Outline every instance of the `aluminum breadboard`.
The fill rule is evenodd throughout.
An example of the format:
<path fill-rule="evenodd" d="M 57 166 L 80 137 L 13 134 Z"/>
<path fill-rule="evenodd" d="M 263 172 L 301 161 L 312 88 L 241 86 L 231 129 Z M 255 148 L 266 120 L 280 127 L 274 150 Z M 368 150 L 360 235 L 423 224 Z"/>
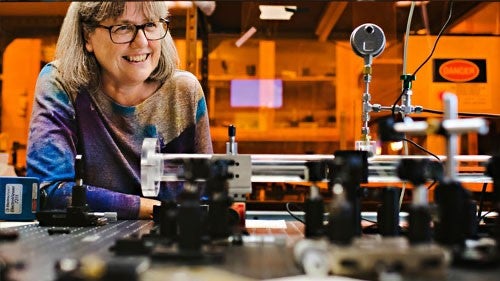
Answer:
<path fill-rule="evenodd" d="M 133 234 L 140 235 L 149 231 L 153 225 L 153 221 L 117 221 L 103 226 L 89 227 L 68 227 L 63 229 L 51 227 L 42 227 L 35 224 L 1 229 L 0 231 L 17 232 L 19 235 L 18 239 L 13 241 L 0 241 L 0 258 L 11 264 L 18 263 L 24 264 L 21 268 L 12 268 L 9 273 L 10 280 L 21 281 L 30 281 L 34 280 L 45 281 L 52 281 L 56 278 L 55 273 L 55 266 L 58 261 L 64 258 L 73 258 L 78 259 L 84 256 L 93 254 L 98 255 L 104 259 L 110 258 L 113 254 L 108 249 L 114 244 L 117 239 Z M 62 233 L 48 234 L 54 230 Z"/>

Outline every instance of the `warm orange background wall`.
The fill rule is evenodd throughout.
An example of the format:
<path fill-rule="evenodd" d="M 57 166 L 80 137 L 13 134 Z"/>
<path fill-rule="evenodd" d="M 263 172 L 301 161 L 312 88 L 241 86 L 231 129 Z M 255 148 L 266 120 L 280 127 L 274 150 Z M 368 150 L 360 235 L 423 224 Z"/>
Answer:
<path fill-rule="evenodd" d="M 439 110 L 443 109 L 440 101 L 438 93 L 445 90 L 455 93 L 459 100 L 459 112 L 493 113 L 500 114 L 500 106 L 497 105 L 500 98 L 500 38 L 491 36 L 444 36 L 439 41 L 433 56 L 419 72 L 413 85 L 413 98 L 414 104 L 422 105 L 426 108 Z M 475 59 L 485 59 L 487 70 L 487 83 L 437 83 L 432 82 L 432 58 Z M 416 36 L 410 38 L 408 54 L 408 71 L 413 72 L 424 60 L 428 55 L 433 44 L 436 38 L 435 36 Z"/>
<path fill-rule="evenodd" d="M 492 36 L 443 36 L 439 41 L 436 49 L 432 57 L 425 66 L 420 69 L 413 84 L 413 105 L 420 105 L 427 109 L 442 110 L 443 106 L 439 96 L 440 92 L 445 91 L 452 92 L 458 96 L 458 112 L 488 113 L 499 114 L 500 110 L 498 103 L 500 99 L 500 81 L 499 77 L 500 69 L 500 38 Z M 432 81 L 433 77 L 432 67 L 434 58 L 453 59 L 486 59 L 487 83 L 440 83 Z M 414 36 L 409 39 L 408 58 L 408 72 L 413 73 L 429 54 L 436 37 L 432 36 Z M 432 135 L 427 138 L 427 147 L 431 148 L 434 153 L 445 154 L 445 139 L 441 136 Z"/>
<path fill-rule="evenodd" d="M 12 142 L 16 141 L 26 145 L 34 91 L 37 77 L 40 70 L 41 52 L 41 39 L 16 39 L 5 49 L 3 60 L 2 106 L 1 127 L 1 131 L 8 140 L 8 146 L 12 145 Z M 19 150 L 18 159 L 19 166 L 23 166 L 25 162 L 25 150 Z M 5 150 L 10 150 L 10 147 L 0 149 Z"/>

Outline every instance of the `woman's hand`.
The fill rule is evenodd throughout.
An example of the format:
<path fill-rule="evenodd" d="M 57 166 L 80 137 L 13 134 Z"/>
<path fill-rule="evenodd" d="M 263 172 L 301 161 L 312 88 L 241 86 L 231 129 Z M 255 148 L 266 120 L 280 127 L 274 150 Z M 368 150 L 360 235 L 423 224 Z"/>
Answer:
<path fill-rule="evenodd" d="M 153 206 L 156 205 L 160 205 L 161 203 L 160 201 L 153 199 L 146 198 L 140 197 L 140 202 L 139 219 L 152 219 L 153 217 Z"/>

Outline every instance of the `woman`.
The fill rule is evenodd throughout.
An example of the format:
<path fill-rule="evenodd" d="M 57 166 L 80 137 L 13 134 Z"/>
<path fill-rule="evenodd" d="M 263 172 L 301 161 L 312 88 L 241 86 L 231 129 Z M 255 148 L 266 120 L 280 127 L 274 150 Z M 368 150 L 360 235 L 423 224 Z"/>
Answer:
<path fill-rule="evenodd" d="M 56 48 L 55 61 L 44 66 L 38 78 L 28 141 L 27 176 L 40 178 L 43 201 L 42 209 L 64 209 L 69 205 L 74 178 L 74 159 L 77 154 L 83 154 L 85 169 L 83 181 L 87 186 L 87 203 L 93 211 L 117 211 L 119 219 L 151 218 L 153 206 L 159 204 L 158 200 L 141 197 L 140 174 L 140 154 L 143 138 L 158 137 L 162 153 L 213 153 L 212 148 L 205 99 L 199 82 L 191 73 L 177 69 L 178 57 L 173 40 L 168 31 L 168 10 L 165 2 L 114 2 L 79 2 L 71 4 L 63 23 Z M 170 187 L 160 190 L 159 199 L 176 197 L 181 187 Z"/>

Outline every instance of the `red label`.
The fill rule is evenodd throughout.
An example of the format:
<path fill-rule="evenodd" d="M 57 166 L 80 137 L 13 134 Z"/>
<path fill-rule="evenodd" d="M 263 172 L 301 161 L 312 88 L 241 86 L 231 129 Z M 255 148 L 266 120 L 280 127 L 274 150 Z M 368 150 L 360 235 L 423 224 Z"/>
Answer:
<path fill-rule="evenodd" d="M 451 60 L 442 64 L 439 68 L 439 74 L 444 78 L 450 81 L 457 82 L 467 82 L 475 79 L 479 75 L 480 71 L 479 67 L 471 61 L 463 60 Z"/>

